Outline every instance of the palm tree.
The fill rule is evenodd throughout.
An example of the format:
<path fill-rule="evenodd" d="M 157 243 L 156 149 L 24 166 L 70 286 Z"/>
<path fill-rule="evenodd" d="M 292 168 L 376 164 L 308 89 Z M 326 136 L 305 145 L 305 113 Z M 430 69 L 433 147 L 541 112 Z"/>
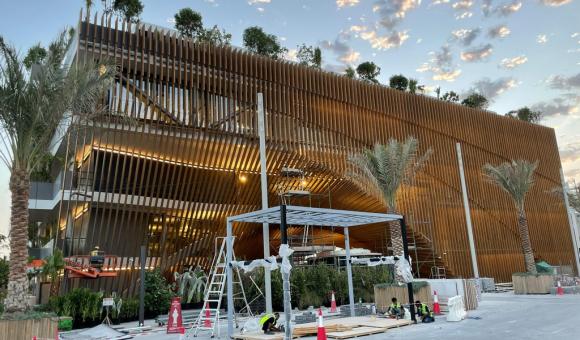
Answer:
<path fill-rule="evenodd" d="M 58 294 L 59 287 L 58 282 L 58 276 L 63 268 L 64 269 L 65 264 L 62 251 L 59 249 L 55 249 L 52 255 L 48 256 L 45 260 L 46 262 L 42 268 L 42 273 L 49 277 L 51 285 L 50 290 L 50 295 L 54 296 Z"/>
<path fill-rule="evenodd" d="M 533 163 L 523 160 L 513 160 L 510 162 L 506 162 L 496 166 L 488 164 L 484 165 L 483 170 L 485 176 L 493 183 L 508 193 L 515 203 L 518 215 L 518 227 L 521 240 L 525 264 L 527 272 L 534 274 L 537 273 L 533 252 L 530 239 L 524 203 L 526 194 L 530 190 L 534 183 L 533 177 L 534 172 L 538 165 L 537 161 Z"/>
<path fill-rule="evenodd" d="M 373 149 L 366 149 L 361 153 L 348 159 L 358 171 L 351 176 L 360 186 L 382 200 L 387 207 L 387 213 L 397 213 L 396 198 L 398 192 L 402 185 L 407 185 L 412 182 L 416 174 L 422 167 L 432 152 L 431 148 L 422 155 L 419 154 L 418 148 L 419 142 L 415 137 L 409 137 L 403 143 L 391 138 L 386 145 L 376 143 Z M 391 242 L 394 256 L 403 256 L 403 242 L 400 222 L 398 220 L 390 223 Z"/>
<path fill-rule="evenodd" d="M 111 65 L 103 63 L 99 64 L 93 61 L 68 63 L 64 58 L 72 40 L 70 32 L 63 31 L 49 46 L 48 56 L 33 67 L 30 74 L 26 71 L 22 60 L 13 46 L 7 44 L 0 35 L 0 131 L 3 144 L 0 148 L 0 160 L 7 166 L 11 173 L 9 185 L 12 194 L 10 244 L 10 270 L 9 281 L 5 303 L 7 312 L 25 311 L 28 307 L 25 303 L 28 283 L 26 273 L 26 268 L 28 233 L 28 206 L 30 179 L 30 174 L 39 167 L 48 152 L 54 145 L 52 139 L 56 132 L 65 129 L 64 123 L 73 121 L 77 122 L 93 117 L 102 106 L 101 101 L 105 92 L 110 86 L 116 70 Z"/>

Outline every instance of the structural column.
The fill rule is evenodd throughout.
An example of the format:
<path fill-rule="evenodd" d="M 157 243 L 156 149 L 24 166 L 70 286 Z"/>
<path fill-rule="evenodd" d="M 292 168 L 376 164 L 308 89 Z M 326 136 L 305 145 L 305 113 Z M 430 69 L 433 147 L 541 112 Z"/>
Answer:
<path fill-rule="evenodd" d="M 284 340 L 292 340 L 291 318 L 292 314 L 291 307 L 290 279 L 290 273 L 285 273 L 284 270 L 281 270 L 283 281 L 283 301 L 284 305 L 285 325 L 285 333 Z M 280 205 L 280 224 L 281 244 L 288 245 L 287 226 L 286 211 L 286 205 Z"/>
<path fill-rule="evenodd" d="M 229 220 L 227 220 L 227 231 L 226 248 L 227 248 L 226 255 L 226 277 L 227 281 L 226 285 L 227 291 L 227 310 L 228 332 L 228 338 L 231 339 L 233 338 L 234 328 L 234 304 L 233 297 L 233 271 L 231 265 L 233 250 L 233 239 L 232 222 Z"/>
<path fill-rule="evenodd" d="M 469 245 L 470 249 L 472 266 L 473 274 L 475 278 L 479 278 L 479 273 L 476 254 L 473 232 L 472 222 L 471 217 L 468 197 L 462 155 L 461 143 L 456 143 L 457 156 L 462 192 L 463 202 L 466 220 Z"/>
<path fill-rule="evenodd" d="M 576 266 L 576 271 L 577 275 L 580 275 L 580 262 L 579 255 L 578 236 L 576 232 L 574 217 L 571 212 L 571 209 L 569 204 L 568 193 L 568 187 L 565 180 L 562 167 L 560 171 L 562 185 L 563 195 L 566 211 L 571 232 L 572 241 L 574 249 L 574 255 Z"/>
<path fill-rule="evenodd" d="M 258 119 L 259 142 L 260 164 L 261 192 L 262 205 L 262 209 L 268 209 L 268 196 L 267 173 L 266 153 L 265 132 L 265 117 L 263 101 L 263 93 L 257 93 Z M 272 303 L 271 280 L 271 272 L 269 268 L 264 268 L 264 274 L 266 313 L 272 313 Z M 269 223 L 263 223 L 263 254 L 264 258 L 268 258 L 270 255 L 269 232 Z"/>
<path fill-rule="evenodd" d="M 355 305 L 353 283 L 352 274 L 351 261 L 350 248 L 349 231 L 349 227 L 344 227 L 344 236 L 345 246 L 346 260 L 347 274 L 348 286 L 349 298 L 350 316 L 353 317 L 355 316 Z"/>
<path fill-rule="evenodd" d="M 406 222 L 404 216 L 400 220 L 402 238 L 403 242 L 404 257 L 408 262 L 410 266 L 409 248 L 408 246 L 407 229 Z M 412 282 L 408 282 L 407 284 L 409 304 L 410 314 L 411 312 L 411 318 L 415 323 L 417 322 L 414 301 L 414 295 Z"/>

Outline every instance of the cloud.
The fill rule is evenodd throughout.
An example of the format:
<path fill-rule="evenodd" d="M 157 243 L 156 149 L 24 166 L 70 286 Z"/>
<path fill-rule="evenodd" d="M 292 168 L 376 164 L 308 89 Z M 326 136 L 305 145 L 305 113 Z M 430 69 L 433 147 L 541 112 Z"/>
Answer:
<path fill-rule="evenodd" d="M 167 17 L 166 22 L 170 24 L 175 25 L 176 21 L 174 17 L 169 17 L 171 18 L 168 18 Z"/>
<path fill-rule="evenodd" d="M 431 58 L 428 62 L 424 63 L 418 68 L 415 70 L 418 72 L 432 72 L 432 79 L 436 81 L 442 81 L 453 82 L 460 76 L 462 72 L 453 62 L 453 57 L 449 46 L 442 46 L 440 52 L 430 52 Z"/>
<path fill-rule="evenodd" d="M 536 41 L 540 44 L 544 44 L 548 42 L 548 38 L 547 35 L 543 34 L 539 34 L 541 35 L 538 35 Z"/>
<path fill-rule="evenodd" d="M 572 95 L 556 98 L 550 101 L 546 101 L 540 102 L 531 106 L 531 109 L 536 110 L 542 112 L 543 117 L 558 116 L 577 115 L 580 111 L 580 95 L 576 94 L 572 94 Z"/>
<path fill-rule="evenodd" d="M 451 1 L 449 0 L 432 0 L 431 5 L 432 5 L 435 6 L 433 5 L 447 4 Z"/>
<path fill-rule="evenodd" d="M 481 61 L 488 58 L 492 53 L 493 49 L 492 45 L 488 43 L 488 44 L 473 48 L 465 51 L 460 54 L 461 60 L 468 62 L 476 62 Z"/>
<path fill-rule="evenodd" d="M 250 5 L 259 4 L 267 4 L 271 3 L 271 0 L 248 0 L 248 4 Z"/>
<path fill-rule="evenodd" d="M 358 5 L 358 3 L 361 1 L 357 0 L 336 0 L 336 4 L 339 9 L 345 7 L 349 6 L 350 7 Z"/>
<path fill-rule="evenodd" d="M 378 30 L 369 29 L 369 27 L 362 25 L 354 25 L 350 27 L 350 32 L 354 33 L 356 37 L 369 42 L 372 48 L 379 50 L 386 50 L 391 48 L 400 47 L 409 37 L 406 31 L 399 32 L 395 30 L 388 32 L 384 35 L 379 35 Z"/>
<path fill-rule="evenodd" d="M 265 10 L 265 8 L 261 7 L 257 7 L 256 9 L 260 12 L 264 12 Z"/>
<path fill-rule="evenodd" d="M 502 4 L 494 8 L 492 6 L 492 0 L 484 0 L 482 6 L 482 11 L 484 16 L 488 17 L 494 15 L 506 17 L 519 11 L 523 6 L 523 1 L 517 0 L 513 0 L 510 2 Z"/>
<path fill-rule="evenodd" d="M 464 46 L 468 46 L 479 36 L 481 32 L 481 28 L 477 28 L 473 29 L 459 29 L 451 32 L 452 38 L 453 41 L 457 41 L 464 45 Z"/>
<path fill-rule="evenodd" d="M 580 160 L 580 144 L 577 143 L 573 144 L 571 143 L 564 146 L 559 150 L 560 156 L 562 163 L 571 163 Z"/>
<path fill-rule="evenodd" d="M 500 25 L 493 27 L 488 30 L 488 37 L 493 38 L 504 38 L 508 36 L 511 32 L 509 28 L 505 25 Z"/>
<path fill-rule="evenodd" d="M 341 74 L 343 74 L 346 68 L 346 66 L 342 64 L 324 64 L 322 68 L 327 71 L 336 73 Z"/>
<path fill-rule="evenodd" d="M 547 6 L 556 7 L 564 5 L 572 2 L 572 0 L 542 0 L 542 3 Z"/>
<path fill-rule="evenodd" d="M 511 58 L 506 58 L 502 59 L 499 65 L 501 67 L 507 69 L 513 69 L 521 65 L 522 65 L 528 61 L 528 58 L 524 55 L 520 55 L 522 56 L 518 56 Z"/>
<path fill-rule="evenodd" d="M 569 90 L 576 88 L 580 89 L 580 73 L 568 77 L 559 75 L 549 77 L 546 82 L 549 84 L 550 88 L 554 89 Z"/>
<path fill-rule="evenodd" d="M 360 57 L 360 53 L 355 51 L 344 41 L 337 37 L 334 41 L 330 41 L 326 40 L 319 43 L 320 47 L 327 50 L 332 51 L 337 57 L 337 59 L 346 64 L 353 64 L 357 62 Z"/>
<path fill-rule="evenodd" d="M 492 81 L 492 80 L 488 78 L 484 78 L 474 83 L 472 90 L 485 96 L 488 100 L 492 101 L 501 94 L 510 89 L 517 86 L 517 82 L 514 78 L 508 77 L 504 77 Z"/>
<path fill-rule="evenodd" d="M 391 30 L 395 28 L 405 17 L 408 12 L 412 10 L 417 8 L 421 4 L 421 0 L 379 0 L 375 2 L 373 8 L 373 12 L 377 13 L 380 18 L 378 23 L 386 29 Z"/>
<path fill-rule="evenodd" d="M 297 60 L 298 62 L 297 56 L 298 50 L 296 49 L 289 49 L 284 56 L 284 59 L 296 62 Z"/>
<path fill-rule="evenodd" d="M 456 14 L 455 18 L 458 20 L 469 18 L 473 16 L 473 14 L 471 10 L 474 4 L 474 1 L 470 0 L 459 0 L 454 2 L 451 6 L 454 10 L 455 10 Z"/>

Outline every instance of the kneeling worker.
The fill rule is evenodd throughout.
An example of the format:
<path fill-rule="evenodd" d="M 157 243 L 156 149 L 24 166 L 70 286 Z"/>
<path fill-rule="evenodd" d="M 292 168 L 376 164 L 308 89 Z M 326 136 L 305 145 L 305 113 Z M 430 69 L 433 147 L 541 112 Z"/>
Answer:
<path fill-rule="evenodd" d="M 430 323 L 435 321 L 433 314 L 427 305 L 422 303 L 418 300 L 415 303 L 417 310 L 417 315 L 422 319 L 420 320 L 424 323 Z"/>
<path fill-rule="evenodd" d="M 273 334 L 274 331 L 281 331 L 280 329 L 276 327 L 276 323 L 279 318 L 279 313 L 275 313 L 273 314 L 266 314 L 261 318 L 259 323 L 262 328 L 264 332 L 264 334 Z"/>
<path fill-rule="evenodd" d="M 388 315 L 393 318 L 400 319 L 404 318 L 405 311 L 403 306 L 399 303 L 395 297 L 392 297 L 392 302 L 387 311 Z"/>

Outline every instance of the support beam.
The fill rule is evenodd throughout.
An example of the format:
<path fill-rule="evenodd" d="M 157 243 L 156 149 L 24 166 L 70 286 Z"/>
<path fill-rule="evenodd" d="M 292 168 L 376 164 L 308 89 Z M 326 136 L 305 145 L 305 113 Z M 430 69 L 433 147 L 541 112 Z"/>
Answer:
<path fill-rule="evenodd" d="M 146 255 L 146 246 L 141 244 L 140 251 L 140 279 L 139 302 L 139 325 L 140 327 L 144 326 L 144 307 L 145 285 L 145 277 Z"/>
<path fill-rule="evenodd" d="M 468 238 L 470 250 L 472 266 L 473 274 L 475 278 L 479 278 L 479 273 L 474 240 L 473 229 L 471 217 L 467 190 L 465 177 L 464 170 L 464 166 L 463 162 L 461 144 L 456 142 L 456 147 L 458 162 L 459 171 L 462 191 L 463 202 L 466 220 Z"/>
<path fill-rule="evenodd" d="M 410 264 L 409 258 L 409 254 L 407 234 L 407 228 L 404 216 L 400 221 L 404 252 L 404 257 Z M 414 323 L 417 323 L 416 316 L 414 300 L 414 295 L 412 282 L 407 283 L 409 303 L 409 307 L 411 315 L 411 319 L 412 319 Z"/>
<path fill-rule="evenodd" d="M 351 262 L 350 247 L 349 232 L 349 228 L 345 226 L 344 231 L 344 236 L 345 246 L 346 260 L 347 274 L 348 286 L 349 300 L 350 316 L 355 318 L 355 304 L 353 283 L 352 274 Z"/>
<path fill-rule="evenodd" d="M 229 220 L 227 220 L 226 258 L 226 277 L 227 281 L 226 285 L 227 293 L 227 315 L 228 339 L 232 339 L 234 332 L 234 316 L 233 293 L 233 271 L 231 265 L 233 250 L 233 233 L 232 222 Z"/>
<path fill-rule="evenodd" d="M 573 213 L 573 209 L 570 208 L 568 194 L 568 187 L 563 173 L 563 169 L 561 167 L 560 172 L 563 194 L 564 201 L 569 224 L 571 231 L 572 243 L 573 243 L 576 266 L 576 274 L 580 276 L 580 267 L 579 250 L 577 230 L 575 228 L 575 224 Z"/>
<path fill-rule="evenodd" d="M 268 196 L 267 173 L 265 131 L 265 118 L 263 102 L 263 93 L 257 93 L 258 119 L 259 142 L 260 162 L 261 193 L 262 205 L 262 209 L 268 209 Z M 266 313 L 272 313 L 272 302 L 271 279 L 271 273 L 269 268 L 264 268 L 265 299 Z M 262 225 L 263 231 L 263 257 L 267 259 L 270 255 L 269 224 L 267 222 Z"/>
<path fill-rule="evenodd" d="M 283 280 L 283 298 L 285 321 L 285 331 L 284 340 L 292 340 L 291 318 L 292 314 L 291 305 L 290 280 L 290 273 L 284 273 L 284 271 L 281 271 Z M 280 222 L 281 244 L 285 244 L 288 245 L 287 224 L 286 215 L 286 205 L 281 205 L 280 210 Z"/>

